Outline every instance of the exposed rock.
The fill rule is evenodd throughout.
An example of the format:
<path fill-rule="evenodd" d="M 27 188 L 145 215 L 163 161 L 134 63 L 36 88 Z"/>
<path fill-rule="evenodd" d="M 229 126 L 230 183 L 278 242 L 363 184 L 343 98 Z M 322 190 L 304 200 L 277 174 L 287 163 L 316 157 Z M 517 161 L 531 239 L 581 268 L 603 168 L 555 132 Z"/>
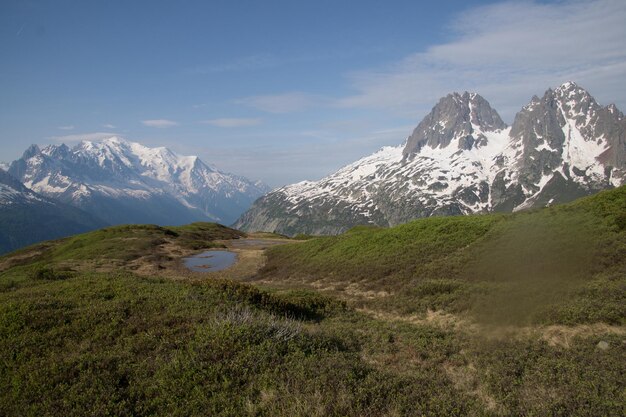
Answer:
<path fill-rule="evenodd" d="M 235 227 L 250 231 L 261 230 L 290 234 L 301 233 L 336 234 L 358 224 L 393 225 L 421 217 L 494 212 L 507 212 L 564 202 L 623 184 L 626 174 L 626 121 L 622 113 L 613 105 L 602 107 L 583 89 L 569 81 L 554 90 L 548 89 L 541 99 L 535 96 L 515 117 L 513 125 L 509 128 L 483 98 L 474 93 L 451 94 L 441 99 L 411 134 L 404 145 L 384 148 L 316 182 L 307 181 L 282 187 L 261 198 L 235 223 Z"/>

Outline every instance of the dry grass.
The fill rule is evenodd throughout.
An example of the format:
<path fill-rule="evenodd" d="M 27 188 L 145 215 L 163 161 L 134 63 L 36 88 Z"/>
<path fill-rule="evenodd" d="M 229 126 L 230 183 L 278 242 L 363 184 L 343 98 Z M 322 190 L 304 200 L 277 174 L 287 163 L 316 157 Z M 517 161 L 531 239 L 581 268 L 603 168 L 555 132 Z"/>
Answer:
<path fill-rule="evenodd" d="M 444 369 L 448 378 L 452 381 L 456 388 L 478 399 L 486 410 L 497 415 L 506 415 L 506 411 L 502 405 L 498 404 L 494 397 L 489 393 L 487 388 L 481 382 L 476 367 L 471 362 L 466 365 L 460 366 L 456 366 L 452 364 L 445 364 Z"/>

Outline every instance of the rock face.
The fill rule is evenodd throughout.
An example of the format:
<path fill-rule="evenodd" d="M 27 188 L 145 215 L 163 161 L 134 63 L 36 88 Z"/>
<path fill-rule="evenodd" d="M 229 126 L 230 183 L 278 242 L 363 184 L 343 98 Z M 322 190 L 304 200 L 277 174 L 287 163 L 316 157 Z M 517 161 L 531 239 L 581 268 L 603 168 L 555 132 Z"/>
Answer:
<path fill-rule="evenodd" d="M 0 253 L 4 253 L 39 241 L 53 239 L 84 232 L 105 226 L 106 223 L 77 208 L 49 199 L 28 189 L 17 180 L 5 171 L 0 170 Z"/>
<path fill-rule="evenodd" d="M 150 148 L 113 137 L 100 142 L 83 141 L 71 149 L 65 145 L 50 145 L 40 150 L 35 144 L 25 151 L 23 157 L 10 165 L 9 172 L 31 190 L 87 211 L 110 224 L 131 223 L 181 224 L 197 221 L 214 221 L 230 225 L 257 198 L 269 190 L 266 186 L 235 175 L 224 173 L 206 164 L 194 156 L 180 156 L 166 148 Z"/>
<path fill-rule="evenodd" d="M 501 119 L 497 112 L 492 108 L 486 100 L 477 94 L 472 94 L 465 92 L 462 96 L 457 93 L 450 94 L 442 99 L 422 121 L 409 137 L 403 151 L 404 157 L 413 157 L 418 154 L 424 146 L 445 148 L 452 142 L 456 141 L 459 148 L 469 150 L 474 146 L 478 147 L 486 144 L 487 139 L 483 132 L 494 131 L 505 129 L 506 125 Z"/>
<path fill-rule="evenodd" d="M 512 126 L 508 128 L 487 101 L 477 94 L 455 93 L 442 98 L 401 146 L 384 148 L 316 182 L 305 181 L 275 190 L 256 201 L 234 226 L 249 231 L 260 230 L 284 233 L 338 234 L 356 225 L 367 224 L 390 226 L 421 217 L 510 211 L 568 201 L 623 184 L 626 176 L 626 119 L 614 105 L 602 107 L 583 89 L 570 81 L 553 90 L 548 89 L 542 98 L 535 97 L 516 115 Z"/>

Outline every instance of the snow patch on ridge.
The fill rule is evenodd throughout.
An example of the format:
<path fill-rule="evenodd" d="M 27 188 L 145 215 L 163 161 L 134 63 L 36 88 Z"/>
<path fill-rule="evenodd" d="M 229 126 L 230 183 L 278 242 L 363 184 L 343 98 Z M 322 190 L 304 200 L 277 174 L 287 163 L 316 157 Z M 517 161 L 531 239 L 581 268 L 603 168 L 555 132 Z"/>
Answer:
<path fill-rule="evenodd" d="M 100 141 L 82 141 L 71 149 L 64 145 L 50 145 L 41 150 L 36 147 L 30 148 L 23 159 L 26 168 L 20 168 L 21 181 L 29 188 L 46 196 L 74 204 L 98 195 L 112 199 L 127 198 L 145 201 L 154 196 L 172 198 L 189 210 L 207 215 L 206 220 L 233 222 L 234 218 L 223 219 L 213 214 L 216 208 L 223 207 L 225 217 L 239 214 L 228 214 L 229 210 L 243 210 L 251 202 L 269 190 L 263 183 L 254 183 L 242 177 L 222 172 L 203 162 L 196 156 L 181 156 L 164 147 L 152 148 L 114 136 Z"/>
<path fill-rule="evenodd" d="M 608 151 L 623 131 L 621 113 L 614 106 L 602 107 L 584 90 L 570 81 L 553 90 L 548 89 L 542 99 L 535 95 L 516 117 L 514 126 L 502 128 L 503 122 L 492 122 L 500 116 L 475 94 L 463 95 L 456 93 L 444 97 L 422 121 L 408 138 L 406 146 L 384 148 L 372 155 L 359 160 L 318 181 L 305 181 L 280 188 L 255 204 L 242 224 L 251 221 L 255 228 L 285 224 L 285 230 L 296 230 L 301 225 L 308 230 L 317 228 L 324 233 L 341 231 L 341 224 L 318 225 L 316 220 L 344 222 L 376 222 L 381 225 L 398 223 L 417 217 L 452 214 L 488 212 L 494 210 L 517 210 L 532 206 L 539 201 L 550 204 L 561 199 L 555 195 L 562 191 L 565 197 L 621 184 L 626 176 L 623 165 L 613 167 L 607 160 L 622 164 L 622 159 Z M 546 195 L 547 189 L 556 196 Z M 314 221 L 307 223 L 308 215 Z"/>

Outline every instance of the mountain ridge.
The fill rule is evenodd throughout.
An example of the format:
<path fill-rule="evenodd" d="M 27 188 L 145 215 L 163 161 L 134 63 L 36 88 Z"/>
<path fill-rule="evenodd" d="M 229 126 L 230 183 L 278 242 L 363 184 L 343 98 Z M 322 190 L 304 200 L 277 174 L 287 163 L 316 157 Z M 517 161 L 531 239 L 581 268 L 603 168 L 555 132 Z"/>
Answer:
<path fill-rule="evenodd" d="M 11 163 L 8 171 L 31 189 L 46 196 L 80 208 L 105 220 L 110 224 L 133 223 L 179 224 L 197 221 L 218 221 L 222 223 L 231 223 L 258 197 L 270 190 L 266 185 L 236 175 L 225 173 L 204 162 L 196 156 L 181 156 L 164 147 L 152 148 L 114 136 L 100 141 L 82 141 L 72 148 L 64 144 L 47 146 L 40 149 L 37 145 L 30 146 L 21 158 Z"/>
<path fill-rule="evenodd" d="M 318 181 L 307 181 L 282 187 L 260 198 L 233 226 L 247 231 L 264 230 L 287 234 L 337 234 L 359 224 L 391 226 L 416 218 L 443 215 L 514 211 L 526 208 L 564 202 L 622 184 L 626 175 L 626 119 L 614 105 L 600 106 L 587 91 L 572 82 L 566 82 L 554 90 L 548 89 L 542 98 L 534 96 L 517 114 L 512 125 L 508 127 L 484 98 L 474 93 L 453 93 L 441 98 L 402 145 L 384 148 L 349 165 Z"/>

